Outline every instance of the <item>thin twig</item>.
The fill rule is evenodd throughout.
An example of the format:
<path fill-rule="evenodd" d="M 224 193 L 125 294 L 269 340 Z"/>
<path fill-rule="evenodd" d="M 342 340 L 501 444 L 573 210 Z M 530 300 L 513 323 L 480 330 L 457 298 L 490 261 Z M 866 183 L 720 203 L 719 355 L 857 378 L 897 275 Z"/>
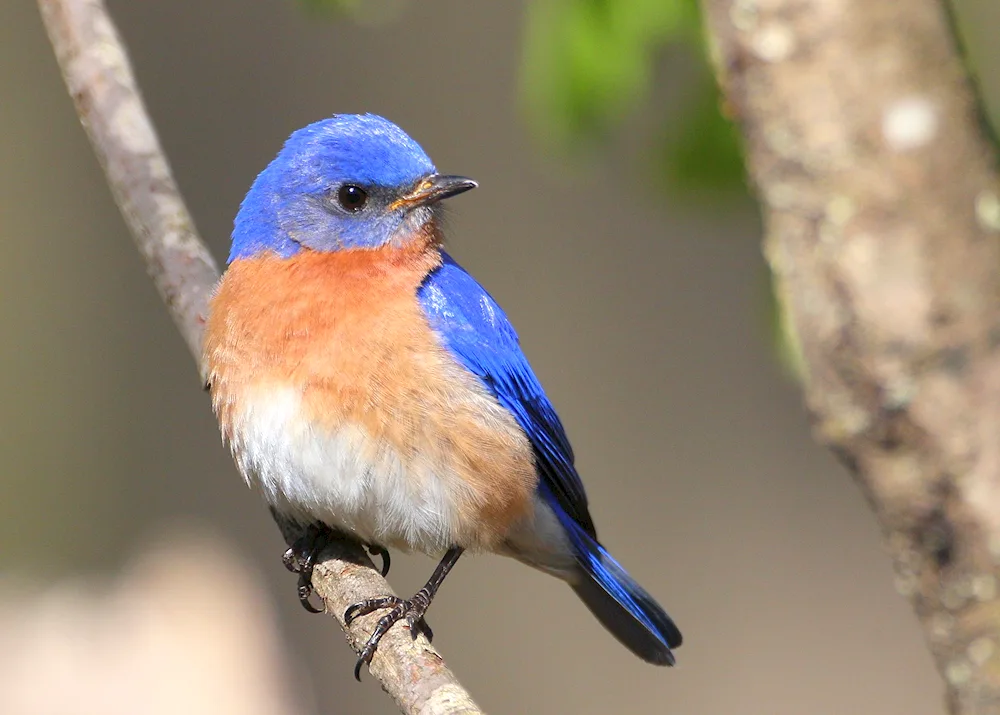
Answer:
<path fill-rule="evenodd" d="M 197 363 L 201 362 L 201 342 L 208 298 L 220 274 L 196 230 L 169 167 L 140 94 L 124 47 L 102 0 L 39 0 L 41 13 L 68 88 L 115 197 L 150 274 Z M 404 713 L 426 715 L 482 712 L 422 635 L 413 640 L 405 627 L 395 627 L 382 640 L 369 670 Z M 391 591 L 360 546 L 339 541 L 326 550 L 312 577 L 317 594 L 324 600 L 327 612 L 336 616 L 356 651 L 367 640 L 366 630 L 377 616 L 362 618 L 346 628 L 342 616 L 350 604 Z M 282 532 L 291 544 L 300 534 L 283 526 Z"/>
<path fill-rule="evenodd" d="M 942 1 L 876 2 L 869 0 L 704 0 L 705 14 L 726 104 L 743 131 L 750 174 L 760 197 L 767 232 L 765 247 L 792 339 L 802 356 L 803 382 L 819 439 L 829 445 L 856 477 L 882 525 L 895 565 L 897 590 L 911 599 L 947 688 L 952 713 L 1000 713 L 1000 239 L 1000 199 L 994 149 L 983 133 L 976 101 Z"/>

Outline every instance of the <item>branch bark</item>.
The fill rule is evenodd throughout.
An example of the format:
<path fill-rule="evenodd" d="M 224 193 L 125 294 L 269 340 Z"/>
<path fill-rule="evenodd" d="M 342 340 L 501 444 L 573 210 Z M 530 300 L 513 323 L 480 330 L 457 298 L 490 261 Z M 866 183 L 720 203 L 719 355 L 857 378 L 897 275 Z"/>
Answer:
<path fill-rule="evenodd" d="M 220 272 L 195 229 L 146 110 L 125 49 L 102 0 L 39 0 L 40 10 L 70 94 L 149 273 L 197 363 L 201 363 L 201 343 L 207 303 Z M 405 714 L 435 715 L 482 712 L 422 634 L 413 640 L 405 628 L 395 627 L 382 640 L 369 670 Z M 336 616 L 354 650 L 358 652 L 379 614 L 360 619 L 347 628 L 342 616 L 350 604 L 391 591 L 360 546 L 343 541 L 330 546 L 321 557 L 312 577 L 316 592 L 323 600 L 328 613 Z M 295 529 L 279 524 L 289 545 L 302 534 Z"/>
<path fill-rule="evenodd" d="M 818 439 L 830 446 L 855 476 L 880 521 L 893 560 L 898 591 L 911 600 L 946 686 L 952 713 L 1000 713 L 1000 253 L 1000 199 L 994 151 L 983 130 L 975 93 L 959 53 L 947 10 L 939 0 L 896 3 L 865 0 L 703 0 L 714 62 L 727 106 L 743 132 L 749 173 L 761 201 L 765 227 L 765 246 L 789 330 L 803 360 L 803 383 Z"/>

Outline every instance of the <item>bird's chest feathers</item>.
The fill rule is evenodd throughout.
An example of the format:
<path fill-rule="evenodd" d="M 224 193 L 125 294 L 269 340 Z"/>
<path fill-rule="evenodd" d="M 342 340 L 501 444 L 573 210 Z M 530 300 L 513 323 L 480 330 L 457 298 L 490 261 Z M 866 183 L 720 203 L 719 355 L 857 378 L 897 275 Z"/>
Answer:
<path fill-rule="evenodd" d="M 213 301 L 205 339 L 214 408 L 244 477 L 260 486 L 269 502 L 294 516 L 319 520 L 351 530 L 367 541 L 431 551 L 464 542 L 473 547 L 501 539 L 509 524 L 527 511 L 535 479 L 530 447 L 510 415 L 441 347 L 415 297 L 422 280 L 441 262 L 437 250 L 391 249 L 321 253 L 304 251 L 289 259 L 267 256 L 232 263 Z"/>

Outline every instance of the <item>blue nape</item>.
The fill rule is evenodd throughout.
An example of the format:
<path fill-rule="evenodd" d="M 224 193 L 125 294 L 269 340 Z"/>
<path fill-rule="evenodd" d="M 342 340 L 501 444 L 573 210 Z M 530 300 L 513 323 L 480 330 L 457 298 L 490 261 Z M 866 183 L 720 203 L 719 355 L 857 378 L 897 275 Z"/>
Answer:
<path fill-rule="evenodd" d="M 398 126 L 378 115 L 337 115 L 310 125 L 293 133 L 277 156 L 257 178 L 241 205 L 235 221 L 229 261 L 269 251 L 288 258 L 304 246 L 318 250 L 334 250 L 353 247 L 370 248 L 387 242 L 403 220 L 402 212 L 390 210 L 385 202 L 370 201 L 366 210 L 356 213 L 339 211 L 330 198 L 342 184 L 356 184 L 384 197 L 403 191 L 437 170 L 423 149 Z"/>

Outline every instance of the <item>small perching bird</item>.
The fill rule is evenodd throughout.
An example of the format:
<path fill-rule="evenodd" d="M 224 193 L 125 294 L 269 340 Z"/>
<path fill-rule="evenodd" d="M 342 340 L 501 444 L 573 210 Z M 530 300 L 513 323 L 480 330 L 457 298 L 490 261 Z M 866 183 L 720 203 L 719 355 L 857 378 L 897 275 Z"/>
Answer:
<path fill-rule="evenodd" d="M 609 631 L 644 661 L 671 666 L 682 634 L 656 601 L 626 573 L 597 540 L 584 489 L 563 426 L 521 350 L 515 331 L 493 298 L 442 249 L 439 201 L 477 186 L 471 179 L 439 174 L 420 146 L 390 121 L 369 115 L 337 115 L 295 132 L 249 190 L 236 218 L 229 264 L 211 304 L 203 350 L 214 409 L 241 474 L 261 492 L 278 518 L 339 531 L 386 555 L 388 547 L 444 556 L 429 582 L 412 599 L 376 598 L 351 607 L 347 620 L 387 607 L 357 666 L 370 662 L 382 634 L 401 618 L 416 630 L 444 577 L 465 550 L 502 553 L 565 580 Z M 308 576 L 316 543 L 292 559 Z"/>

